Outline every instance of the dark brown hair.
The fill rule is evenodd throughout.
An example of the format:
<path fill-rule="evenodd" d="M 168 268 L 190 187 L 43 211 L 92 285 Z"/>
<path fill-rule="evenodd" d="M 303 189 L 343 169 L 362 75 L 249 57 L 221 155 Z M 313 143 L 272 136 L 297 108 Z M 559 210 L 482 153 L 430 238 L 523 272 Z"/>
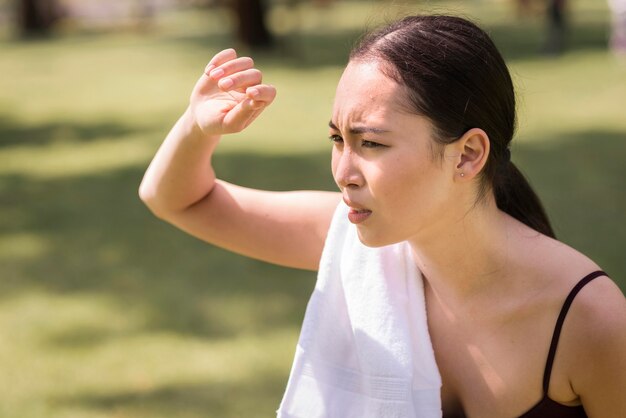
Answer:
<path fill-rule="evenodd" d="M 430 119 L 434 127 L 434 136 L 443 153 L 443 145 L 456 141 L 471 128 L 482 128 L 490 139 L 490 151 L 487 162 L 481 173 L 481 185 L 478 199 L 483 198 L 488 191 L 492 189 L 499 208 L 535 230 L 551 237 L 555 235 L 541 202 L 523 175 L 510 160 L 510 143 L 515 133 L 516 111 L 514 87 L 506 64 L 490 37 L 474 23 L 459 17 L 439 15 L 421 15 L 407 17 L 365 36 L 352 51 L 349 60 L 375 60 L 380 62 L 386 75 L 407 88 L 411 110 Z"/>

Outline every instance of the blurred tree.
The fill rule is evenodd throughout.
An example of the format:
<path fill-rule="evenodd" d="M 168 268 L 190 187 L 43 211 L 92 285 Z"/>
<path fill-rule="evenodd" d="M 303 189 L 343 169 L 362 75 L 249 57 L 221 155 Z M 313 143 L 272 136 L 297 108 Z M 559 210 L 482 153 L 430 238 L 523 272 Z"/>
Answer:
<path fill-rule="evenodd" d="M 567 25 L 566 14 L 566 0 L 548 0 L 546 11 L 548 24 L 547 37 L 543 52 L 550 54 L 559 54 L 565 50 Z"/>
<path fill-rule="evenodd" d="M 17 0 L 16 3 L 19 29 L 22 36 L 43 35 L 48 35 L 54 25 L 61 15 L 61 10 L 57 0 Z"/>
<path fill-rule="evenodd" d="M 266 15 L 267 9 L 264 0 L 232 0 L 231 5 L 237 19 L 237 37 L 242 43 L 251 48 L 267 48 L 272 46 L 273 42 L 273 38 L 267 27 L 266 20 Z"/>
<path fill-rule="evenodd" d="M 251 48 L 267 48 L 273 46 L 274 40 L 271 32 L 268 28 L 266 21 L 269 0 L 209 0 L 210 3 L 216 3 L 228 4 L 234 12 L 237 22 L 237 26 L 236 31 L 239 41 Z M 336 0 L 305 0 L 312 3 L 318 7 L 328 7 Z M 293 6 L 304 0 L 301 0 L 282 0 L 281 3 Z"/>

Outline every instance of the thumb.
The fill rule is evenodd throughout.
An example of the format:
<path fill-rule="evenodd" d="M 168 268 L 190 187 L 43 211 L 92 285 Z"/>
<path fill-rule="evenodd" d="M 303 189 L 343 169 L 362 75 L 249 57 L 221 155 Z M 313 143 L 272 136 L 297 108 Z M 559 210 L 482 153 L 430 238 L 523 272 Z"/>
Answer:
<path fill-rule="evenodd" d="M 249 98 L 246 98 L 239 103 L 228 112 L 226 114 L 223 120 L 224 129 L 229 132 L 237 132 L 242 130 L 248 126 L 264 109 L 267 105 L 266 102 L 254 100 Z"/>

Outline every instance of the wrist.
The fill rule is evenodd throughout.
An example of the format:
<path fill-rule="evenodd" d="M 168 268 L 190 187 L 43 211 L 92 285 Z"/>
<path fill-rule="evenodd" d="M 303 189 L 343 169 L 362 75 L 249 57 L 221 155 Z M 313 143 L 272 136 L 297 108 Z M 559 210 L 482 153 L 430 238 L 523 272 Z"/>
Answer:
<path fill-rule="evenodd" d="M 211 143 L 215 145 L 219 142 L 220 135 L 206 133 L 202 129 L 198 124 L 189 106 L 185 111 L 180 118 L 178 122 L 180 128 L 188 139 Z"/>

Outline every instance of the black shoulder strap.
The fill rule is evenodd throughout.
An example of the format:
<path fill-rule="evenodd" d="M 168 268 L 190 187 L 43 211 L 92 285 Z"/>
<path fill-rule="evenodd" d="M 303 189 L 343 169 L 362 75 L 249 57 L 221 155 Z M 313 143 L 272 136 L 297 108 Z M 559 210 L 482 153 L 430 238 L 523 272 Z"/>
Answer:
<path fill-rule="evenodd" d="M 561 331 L 565 318 L 572 303 L 575 297 L 583 287 L 594 279 L 601 276 L 608 276 L 604 271 L 596 271 L 586 276 L 578 282 L 568 295 L 564 303 L 557 320 L 553 334 L 544 373 L 543 384 L 543 389 L 544 395 L 547 395 L 548 391 L 552 368 L 558 343 Z"/>

